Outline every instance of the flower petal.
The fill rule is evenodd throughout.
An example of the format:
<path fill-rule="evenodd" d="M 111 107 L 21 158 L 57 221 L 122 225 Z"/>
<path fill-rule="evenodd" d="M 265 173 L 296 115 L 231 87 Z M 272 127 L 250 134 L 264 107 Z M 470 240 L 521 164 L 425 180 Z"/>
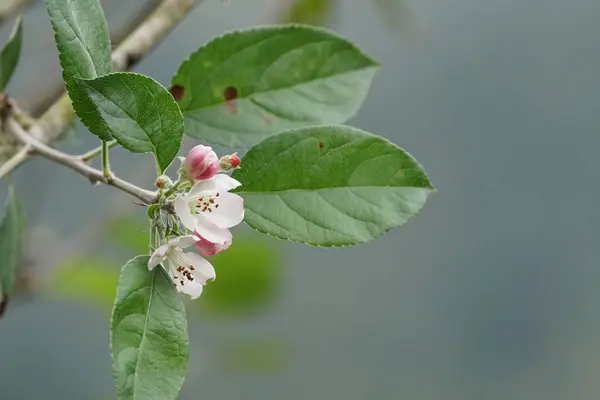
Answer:
<path fill-rule="evenodd" d="M 243 198 L 238 195 L 228 192 L 224 192 L 218 199 L 219 208 L 213 207 L 211 213 L 202 213 L 202 216 L 220 228 L 229 228 L 239 224 L 244 219 L 244 207 Z"/>
<path fill-rule="evenodd" d="M 192 187 L 188 194 L 188 202 L 190 199 L 210 195 L 217 190 L 218 187 L 216 179 L 214 178 L 219 175 L 215 175 L 215 177 L 205 180 L 199 181 Z"/>
<path fill-rule="evenodd" d="M 183 286 L 177 285 L 176 287 L 179 292 L 189 295 L 192 300 L 197 299 L 201 294 L 203 290 L 203 285 L 198 282 L 192 281 L 186 281 L 188 282 L 184 282 Z"/>
<path fill-rule="evenodd" d="M 170 247 L 169 244 L 165 244 L 156 249 L 151 256 L 148 263 L 148 270 L 152 270 L 164 260 L 166 254 Z"/>
<path fill-rule="evenodd" d="M 193 245 L 200 240 L 197 236 L 193 235 L 183 235 L 185 236 L 180 236 L 173 239 L 169 241 L 169 246 L 181 248 L 185 248 L 189 247 Z"/>
<path fill-rule="evenodd" d="M 213 266 L 205 259 L 201 256 L 195 253 L 185 253 L 185 258 L 188 263 L 194 268 L 193 272 L 194 276 L 194 280 L 204 285 L 208 280 L 214 280 L 216 277 L 216 273 Z"/>
<path fill-rule="evenodd" d="M 200 254 L 207 257 L 216 255 L 216 254 L 229 248 L 231 244 L 231 240 L 225 242 L 221 244 L 211 242 L 205 239 L 206 238 L 199 237 L 200 240 L 194 245 Z"/>
<path fill-rule="evenodd" d="M 224 243 L 231 240 L 232 236 L 231 232 L 227 229 L 220 228 L 215 225 L 210 223 L 207 219 L 203 218 L 196 219 L 195 230 L 198 234 L 207 240 L 214 243 Z"/>
<path fill-rule="evenodd" d="M 187 196 L 178 196 L 174 202 L 175 213 L 179 218 L 184 226 L 189 230 L 193 231 L 196 218 L 192 215 L 187 198 Z"/>
<path fill-rule="evenodd" d="M 228 175 L 224 174 L 217 174 L 211 179 L 214 179 L 219 188 L 224 190 L 229 191 L 242 185 L 240 182 L 232 178 Z"/>

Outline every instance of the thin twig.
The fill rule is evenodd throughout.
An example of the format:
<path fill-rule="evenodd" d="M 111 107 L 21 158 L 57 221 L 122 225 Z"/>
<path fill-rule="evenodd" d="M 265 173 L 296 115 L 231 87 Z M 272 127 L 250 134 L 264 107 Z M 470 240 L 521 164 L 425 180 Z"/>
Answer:
<path fill-rule="evenodd" d="M 4 22 L 7 19 L 16 14 L 26 7 L 30 5 L 35 1 L 31 0 L 2 0 L 0 3 L 0 23 Z"/>
<path fill-rule="evenodd" d="M 112 175 L 110 168 L 109 157 L 109 149 L 107 141 L 102 141 L 101 150 L 101 160 L 102 172 L 104 177 L 110 178 Z"/>
<path fill-rule="evenodd" d="M 94 158 L 100 155 L 102 151 L 102 146 L 100 146 L 92 150 L 77 157 L 81 160 L 85 162 L 89 161 Z M 107 146 L 109 149 L 116 146 L 119 143 L 115 140 L 114 140 L 107 142 Z"/>
<path fill-rule="evenodd" d="M 23 162 L 24 162 L 29 155 L 32 149 L 31 145 L 25 145 L 11 158 L 4 163 L 0 168 L 0 180 L 9 173 L 16 168 Z"/>
<path fill-rule="evenodd" d="M 18 139 L 26 146 L 30 146 L 37 154 L 63 165 L 71 169 L 88 178 L 93 184 L 98 183 L 103 183 L 119 189 L 139 199 L 148 204 L 156 203 L 158 196 L 156 193 L 140 188 L 128 182 L 116 177 L 106 177 L 101 170 L 96 169 L 90 166 L 76 157 L 67 154 L 50 147 L 29 135 L 13 117 L 9 115 L 5 120 L 6 128 Z"/>
<path fill-rule="evenodd" d="M 164 0 L 142 25 L 139 26 L 113 53 L 112 57 L 114 70 L 119 71 L 126 70 L 138 63 L 141 58 L 152 51 L 185 17 L 185 16 L 204 0 Z"/>

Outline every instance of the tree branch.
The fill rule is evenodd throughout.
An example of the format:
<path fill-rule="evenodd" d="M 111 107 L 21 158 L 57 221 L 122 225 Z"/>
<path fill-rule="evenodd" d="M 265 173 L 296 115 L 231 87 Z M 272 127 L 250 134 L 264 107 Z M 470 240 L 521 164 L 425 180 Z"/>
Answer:
<path fill-rule="evenodd" d="M 21 10 L 33 3 L 33 0 L 2 0 L 0 3 L 0 23 L 4 22 L 7 19 Z"/>
<path fill-rule="evenodd" d="M 121 71 L 135 66 L 143 57 L 154 49 L 184 18 L 194 7 L 203 0 L 163 0 L 152 14 L 119 46 L 115 50 L 112 55 L 114 71 Z M 68 126 L 75 118 L 75 114 L 72 108 L 70 97 L 66 93 L 47 110 L 29 131 L 29 135 L 44 144 L 50 144 L 58 140 Z M 12 171 L 25 161 L 27 156 L 13 166 Z"/>
<path fill-rule="evenodd" d="M 112 57 L 114 70 L 119 71 L 126 70 L 137 64 L 141 58 L 152 51 L 184 18 L 190 11 L 204 0 L 164 0 L 142 25 L 139 26 L 113 53 Z"/>
<path fill-rule="evenodd" d="M 64 153 L 52 148 L 30 136 L 16 120 L 9 114 L 3 121 L 8 131 L 21 141 L 25 147 L 30 147 L 35 153 L 67 167 L 88 178 L 93 184 L 102 183 L 115 187 L 139 199 L 148 205 L 156 202 L 159 196 L 155 193 L 138 187 L 128 182 L 116 177 L 108 176 L 104 176 L 103 172 L 90 166 L 76 157 Z"/>

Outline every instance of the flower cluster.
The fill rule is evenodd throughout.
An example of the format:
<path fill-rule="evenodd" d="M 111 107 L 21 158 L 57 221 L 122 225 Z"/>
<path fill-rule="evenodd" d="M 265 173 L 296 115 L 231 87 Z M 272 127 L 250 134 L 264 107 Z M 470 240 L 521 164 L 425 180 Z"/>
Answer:
<path fill-rule="evenodd" d="M 211 147 L 199 145 L 193 148 L 182 161 L 182 167 L 179 172 L 181 178 L 172 189 L 176 196 L 172 202 L 176 217 L 185 229 L 184 235 L 163 239 L 164 243 L 155 250 L 148 263 L 148 268 L 152 269 L 161 263 L 174 282 L 177 290 L 190 296 L 194 299 L 200 296 L 207 281 L 215 279 L 216 274 L 212 265 L 204 257 L 213 256 L 229 247 L 232 242 L 232 235 L 229 229 L 240 223 L 244 217 L 243 198 L 228 191 L 242 185 L 224 172 L 239 168 L 240 160 L 235 154 L 218 159 Z M 193 245 L 201 255 L 182 250 Z M 193 185 L 185 185 L 188 181 Z M 178 190 L 180 186 L 186 189 Z"/>

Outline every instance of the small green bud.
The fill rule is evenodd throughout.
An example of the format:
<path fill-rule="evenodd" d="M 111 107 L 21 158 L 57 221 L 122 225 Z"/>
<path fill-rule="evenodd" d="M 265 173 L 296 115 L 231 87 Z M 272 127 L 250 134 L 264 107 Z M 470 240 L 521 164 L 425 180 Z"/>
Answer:
<path fill-rule="evenodd" d="M 155 186 L 160 189 L 166 189 L 173 185 L 172 181 L 169 177 L 165 175 L 160 175 L 157 179 L 155 183 Z"/>
<path fill-rule="evenodd" d="M 233 154 L 222 157 L 219 161 L 221 170 L 224 171 L 230 171 L 239 168 L 241 161 L 239 157 L 238 158 L 237 153 L 233 153 Z"/>

